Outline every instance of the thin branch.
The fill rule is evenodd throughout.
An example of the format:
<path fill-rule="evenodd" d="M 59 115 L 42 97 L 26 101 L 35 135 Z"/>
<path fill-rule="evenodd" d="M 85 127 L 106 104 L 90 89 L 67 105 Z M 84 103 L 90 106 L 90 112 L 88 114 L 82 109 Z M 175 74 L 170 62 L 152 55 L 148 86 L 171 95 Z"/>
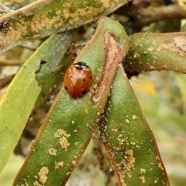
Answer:
<path fill-rule="evenodd" d="M 17 47 L 23 47 L 21 48 L 27 49 L 33 51 L 35 51 L 37 48 L 38 47 L 30 46 L 27 44 L 22 44 Z"/>
<path fill-rule="evenodd" d="M 168 19 L 179 19 L 186 18 L 186 10 L 181 7 L 182 6 L 176 5 L 170 5 L 170 6 L 152 7 L 144 8 L 140 8 L 135 6 L 125 7 L 125 11 L 121 10 L 120 13 L 124 14 L 134 19 L 138 22 L 139 25 L 143 26 L 148 25 L 153 22 L 160 21 Z"/>
<path fill-rule="evenodd" d="M 4 88 L 5 87 L 11 82 L 15 75 L 16 74 L 12 74 L 12 75 L 7 76 L 4 78 L 0 79 L 0 89 Z"/>
<path fill-rule="evenodd" d="M 24 62 L 25 61 L 11 60 L 0 60 L 0 66 L 21 66 Z"/>

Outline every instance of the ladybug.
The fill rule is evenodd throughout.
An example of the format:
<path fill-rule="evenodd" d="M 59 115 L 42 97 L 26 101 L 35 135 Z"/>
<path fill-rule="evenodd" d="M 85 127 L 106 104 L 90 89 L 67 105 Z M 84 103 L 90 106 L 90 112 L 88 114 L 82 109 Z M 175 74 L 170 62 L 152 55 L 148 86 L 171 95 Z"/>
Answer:
<path fill-rule="evenodd" d="M 79 98 L 86 94 L 89 90 L 92 84 L 92 72 L 90 68 L 86 63 L 82 62 L 79 62 L 72 64 L 67 70 L 64 76 L 64 85 L 67 92 L 71 97 L 75 98 Z"/>

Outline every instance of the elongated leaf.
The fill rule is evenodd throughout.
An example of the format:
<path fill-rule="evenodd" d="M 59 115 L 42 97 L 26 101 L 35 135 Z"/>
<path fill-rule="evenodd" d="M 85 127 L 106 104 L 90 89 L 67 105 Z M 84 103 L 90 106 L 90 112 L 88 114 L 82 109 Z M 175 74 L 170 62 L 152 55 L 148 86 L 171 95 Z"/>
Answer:
<path fill-rule="evenodd" d="M 23 184 L 27 185 L 39 184 L 43 184 L 47 186 L 64 184 L 80 158 L 91 137 L 94 127 L 97 118 L 104 109 L 117 66 L 126 53 L 129 47 L 129 42 L 127 36 L 126 36 L 122 26 L 108 18 L 105 17 L 100 20 L 97 28 L 93 36 L 80 53 L 74 62 L 82 61 L 87 63 L 91 68 L 93 75 L 93 86 L 89 93 L 80 99 L 71 98 L 63 88 L 56 99 L 38 135 L 27 159 L 19 173 L 15 181 L 14 185 L 18 186 Z"/>
<path fill-rule="evenodd" d="M 112 12 L 116 9 L 128 2 L 128 0 L 113 0 L 111 3 L 110 1 L 96 0 L 88 1 L 90 0 L 81 0 L 75 1 L 61 0 L 55 1 L 57 0 L 44 0 L 34 2 L 29 5 L 15 11 L 4 16 L 0 17 L 0 24 L 6 25 L 0 29 L 0 51 L 3 51 L 9 48 L 17 45 L 27 40 L 40 37 L 40 38 L 57 32 L 64 31 L 70 29 L 75 28 L 99 18 L 102 15 L 106 15 Z"/>
<path fill-rule="evenodd" d="M 105 111 L 100 122 L 100 129 L 103 141 L 108 151 L 109 155 L 119 179 L 120 185 L 124 186 L 125 185 L 158 185 L 158 186 L 165 185 L 169 185 L 166 172 L 157 147 L 154 137 L 150 128 L 142 113 L 135 96 L 131 88 L 128 80 L 124 72 L 122 67 L 119 67 L 113 85 L 110 98 L 109 97 Z"/>
<path fill-rule="evenodd" d="M 59 82 L 59 80 L 61 80 L 63 75 L 61 73 L 57 73 L 58 69 L 58 68 L 61 63 L 62 67 L 62 71 L 63 71 L 67 68 L 65 67 L 69 64 L 65 64 L 70 61 L 67 61 L 67 62 L 63 60 L 63 64 L 62 65 L 61 62 L 61 60 L 64 55 L 69 47 L 73 37 L 74 31 L 69 31 L 64 33 L 60 36 L 59 34 L 59 38 L 55 36 L 52 36 L 51 39 L 46 42 L 46 45 L 48 41 L 49 45 L 51 41 L 54 42 L 57 40 L 59 41 L 57 43 L 56 41 L 56 46 L 54 46 L 53 50 L 49 51 L 48 56 L 50 56 L 50 59 L 48 59 L 47 55 L 45 58 L 44 56 L 40 64 L 40 67 L 36 74 L 36 78 L 38 82 L 38 83 L 42 88 L 40 96 L 37 101 L 37 105 L 41 103 L 42 100 L 46 100 L 45 99 Z"/>
<path fill-rule="evenodd" d="M 30 114 L 38 97 L 42 90 L 42 84 L 36 80 L 36 76 L 40 71 L 42 65 L 41 61 L 45 61 L 52 66 L 52 62 L 54 67 L 58 63 L 59 63 L 62 57 L 68 46 L 68 41 L 70 39 L 70 35 L 67 34 L 63 35 L 55 35 L 50 38 L 31 56 L 20 70 L 9 86 L 3 98 L 0 103 L 0 164 L 0 172 L 8 160 L 10 155 L 13 151 L 17 143 L 27 121 Z M 67 40 L 67 41 L 64 41 L 64 37 Z"/>
<path fill-rule="evenodd" d="M 130 73 L 146 71 L 161 70 L 170 70 L 182 72 L 186 72 L 186 46 L 185 48 L 186 40 L 186 34 L 185 32 L 182 32 L 178 33 L 140 33 L 132 35 L 130 39 L 131 39 L 131 47 L 124 63 L 125 68 L 127 72 L 132 72 Z"/>

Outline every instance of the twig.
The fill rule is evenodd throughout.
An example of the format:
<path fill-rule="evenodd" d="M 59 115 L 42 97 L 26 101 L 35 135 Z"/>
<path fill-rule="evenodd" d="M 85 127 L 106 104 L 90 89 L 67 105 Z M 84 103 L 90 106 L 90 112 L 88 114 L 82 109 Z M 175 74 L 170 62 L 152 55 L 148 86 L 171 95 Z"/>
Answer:
<path fill-rule="evenodd" d="M 170 6 L 152 7 L 145 8 L 141 8 L 134 6 L 127 6 L 126 5 L 125 10 L 120 10 L 119 13 L 121 13 L 130 17 L 134 19 L 138 22 L 139 25 L 143 26 L 148 25 L 153 22 L 160 21 L 168 19 L 179 19 L 186 18 L 186 10 L 181 7 L 182 6 L 176 5 L 170 5 Z"/>
<path fill-rule="evenodd" d="M 4 88 L 5 87 L 11 82 L 15 75 L 16 74 L 12 74 L 12 75 L 7 76 L 4 78 L 0 79 L 0 89 Z"/>
<path fill-rule="evenodd" d="M 21 66 L 24 62 L 25 61 L 11 60 L 0 60 L 0 66 Z"/>
<path fill-rule="evenodd" d="M 19 47 L 33 51 L 34 51 L 38 48 L 36 47 L 30 46 L 27 44 L 23 44 L 18 46 Z"/>

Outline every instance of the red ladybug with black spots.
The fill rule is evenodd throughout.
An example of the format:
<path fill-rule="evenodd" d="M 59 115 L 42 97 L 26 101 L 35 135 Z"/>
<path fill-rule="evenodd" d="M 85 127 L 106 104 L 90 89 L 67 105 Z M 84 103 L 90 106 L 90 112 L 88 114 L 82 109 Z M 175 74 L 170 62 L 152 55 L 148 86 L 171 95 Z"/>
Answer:
<path fill-rule="evenodd" d="M 79 98 L 86 94 L 89 90 L 92 84 L 92 72 L 90 68 L 86 63 L 82 62 L 79 62 L 72 64 L 67 70 L 64 77 L 64 85 L 67 92 L 71 97 L 75 98 Z"/>

